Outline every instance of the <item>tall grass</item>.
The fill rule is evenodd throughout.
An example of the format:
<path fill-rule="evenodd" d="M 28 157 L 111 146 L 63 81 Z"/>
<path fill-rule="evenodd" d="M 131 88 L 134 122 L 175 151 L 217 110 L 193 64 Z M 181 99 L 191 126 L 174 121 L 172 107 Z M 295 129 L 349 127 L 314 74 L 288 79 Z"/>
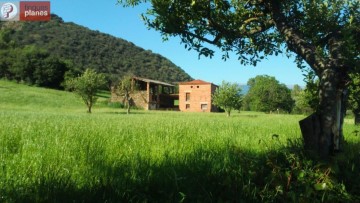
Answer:
<path fill-rule="evenodd" d="M 351 134 L 356 128 L 349 124 L 345 124 L 345 132 L 348 145 L 346 154 L 351 156 L 334 160 L 331 177 L 336 180 L 316 177 L 327 173 L 327 169 L 323 165 L 308 159 L 301 152 L 300 132 L 297 122 L 305 116 L 283 115 L 272 115 L 249 112 L 236 113 L 228 119 L 224 114 L 138 111 L 126 116 L 124 110 L 97 106 L 92 114 L 87 114 L 85 106 L 72 94 L 51 90 L 29 87 L 0 81 L 0 202 L 118 202 L 125 201 L 188 202 L 199 201 L 203 202 L 222 201 L 294 201 L 294 195 L 300 195 L 303 200 L 325 200 L 333 197 L 342 200 L 356 200 L 359 196 L 359 186 L 355 183 L 360 178 L 352 178 L 351 174 L 360 172 L 358 137 Z M 328 190 L 317 190 L 314 186 L 319 181 L 333 186 Z M 303 174 L 307 179 L 294 178 L 287 182 L 291 174 Z M 348 187 L 352 188 L 341 189 L 341 186 Z"/>

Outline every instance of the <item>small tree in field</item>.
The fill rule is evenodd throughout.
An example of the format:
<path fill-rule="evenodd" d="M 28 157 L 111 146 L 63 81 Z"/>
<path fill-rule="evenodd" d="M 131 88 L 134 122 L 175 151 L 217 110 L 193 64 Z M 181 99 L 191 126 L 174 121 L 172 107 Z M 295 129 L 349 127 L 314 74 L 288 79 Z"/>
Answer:
<path fill-rule="evenodd" d="M 69 79 L 66 83 L 66 88 L 69 90 L 73 90 L 76 94 L 80 96 L 88 108 L 88 113 L 91 113 L 91 109 L 92 107 L 96 102 L 98 98 L 96 95 L 98 91 L 106 82 L 105 77 L 103 74 L 99 74 L 94 71 L 95 70 L 90 69 L 86 69 L 84 73 L 80 76 L 76 78 Z"/>
<path fill-rule="evenodd" d="M 216 89 L 212 99 L 213 99 L 213 104 L 223 109 L 224 109 L 227 114 L 228 118 L 229 117 L 231 112 L 233 109 L 238 110 L 240 110 L 242 100 L 241 89 L 239 85 L 235 83 L 232 83 L 223 81 L 221 85 Z"/>
<path fill-rule="evenodd" d="M 131 94 L 132 94 L 136 93 L 137 89 L 134 80 L 133 82 L 133 77 L 129 75 L 125 75 L 121 80 L 118 85 L 118 90 L 117 94 L 121 96 L 123 96 L 125 103 L 127 107 L 127 114 L 130 114 L 130 108 L 132 105 L 132 99 Z"/>

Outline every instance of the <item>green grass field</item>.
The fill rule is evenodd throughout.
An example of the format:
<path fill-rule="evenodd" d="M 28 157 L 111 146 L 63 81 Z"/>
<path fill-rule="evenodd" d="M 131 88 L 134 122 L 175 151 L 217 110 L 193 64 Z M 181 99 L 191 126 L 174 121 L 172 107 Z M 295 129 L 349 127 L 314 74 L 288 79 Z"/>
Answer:
<path fill-rule="evenodd" d="M 360 129 L 355 127 L 350 119 L 346 119 L 344 130 L 347 142 L 346 151 L 326 164 L 309 159 L 302 153 L 300 131 L 297 122 L 306 116 L 299 115 L 274 115 L 252 112 L 234 113 L 232 117 L 227 117 L 222 113 L 188 113 L 164 111 L 146 111 L 134 110 L 132 114 L 126 115 L 125 110 L 106 105 L 106 93 L 102 93 L 99 104 L 93 108 L 93 114 L 86 113 L 86 107 L 77 96 L 71 93 L 27 86 L 0 80 L 0 202 L 149 202 L 254 202 L 263 201 L 267 202 L 330 201 L 360 201 L 360 178 L 353 175 L 360 172 L 359 144 L 360 136 L 354 136 L 353 131 Z M 326 184 L 326 187 L 318 188 L 319 184 Z"/>

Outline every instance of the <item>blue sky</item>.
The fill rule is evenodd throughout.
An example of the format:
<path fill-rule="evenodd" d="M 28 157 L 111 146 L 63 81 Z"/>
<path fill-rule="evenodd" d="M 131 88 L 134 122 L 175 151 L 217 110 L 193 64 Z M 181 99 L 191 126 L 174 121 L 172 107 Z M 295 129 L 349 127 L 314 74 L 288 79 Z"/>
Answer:
<path fill-rule="evenodd" d="M 284 56 L 275 56 L 261 62 L 256 67 L 250 66 L 242 66 L 234 55 L 227 61 L 222 61 L 220 50 L 216 50 L 215 56 L 211 59 L 203 57 L 198 58 L 198 53 L 194 51 L 187 51 L 177 38 L 172 38 L 168 41 L 163 42 L 160 34 L 153 30 L 148 30 L 140 18 L 141 13 L 146 10 L 145 5 L 139 6 L 134 8 L 117 5 L 117 0 L 107 0 L 103 1 L 95 0 L 51 0 L 51 12 L 60 16 L 66 22 L 73 22 L 82 26 L 118 37 L 131 42 L 140 47 L 162 55 L 184 70 L 191 76 L 196 79 L 200 79 L 217 84 L 220 84 L 223 80 L 242 84 L 246 84 L 249 78 L 265 74 L 276 77 L 277 80 L 288 85 L 298 84 L 304 87 L 303 77 L 301 72 L 291 58 L 289 59 Z"/>

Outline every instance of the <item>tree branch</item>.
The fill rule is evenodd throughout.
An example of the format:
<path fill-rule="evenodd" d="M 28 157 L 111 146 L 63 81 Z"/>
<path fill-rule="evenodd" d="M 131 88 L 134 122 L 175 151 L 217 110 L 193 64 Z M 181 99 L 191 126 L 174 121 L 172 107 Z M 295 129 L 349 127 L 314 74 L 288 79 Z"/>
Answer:
<path fill-rule="evenodd" d="M 212 44 L 216 44 L 222 36 L 233 36 L 236 38 L 250 37 L 252 35 L 263 32 L 269 29 L 274 25 L 274 21 L 270 20 L 263 22 L 262 21 L 261 16 L 262 18 L 265 14 L 261 12 L 260 13 L 256 13 L 256 15 L 247 19 L 243 21 L 242 25 L 241 26 L 240 25 L 238 30 L 233 30 L 229 29 L 222 25 L 218 23 L 218 21 L 213 18 L 212 12 L 210 4 L 210 0 L 209 2 L 208 9 L 207 13 L 206 18 L 209 22 L 208 26 L 219 32 L 219 33 L 212 42 Z M 251 23 L 258 21 L 261 25 L 249 30 L 245 30 L 245 27 Z M 203 40 L 207 42 L 209 41 Z"/>
<path fill-rule="evenodd" d="M 186 35 L 196 38 L 202 41 L 207 42 L 207 43 L 216 45 L 221 37 L 220 36 L 220 35 L 217 36 L 212 40 L 209 39 L 193 33 L 188 31 L 187 31 L 182 32 Z"/>
<path fill-rule="evenodd" d="M 321 57 L 316 56 L 316 46 L 313 45 L 304 40 L 304 39 L 300 33 L 288 24 L 285 16 L 282 12 L 280 7 L 281 3 L 277 0 L 270 0 L 267 5 L 272 14 L 275 24 L 280 33 L 285 36 L 285 40 L 289 49 L 297 54 L 308 63 L 318 76 L 325 67 L 325 63 L 324 59 L 320 58 Z"/>

